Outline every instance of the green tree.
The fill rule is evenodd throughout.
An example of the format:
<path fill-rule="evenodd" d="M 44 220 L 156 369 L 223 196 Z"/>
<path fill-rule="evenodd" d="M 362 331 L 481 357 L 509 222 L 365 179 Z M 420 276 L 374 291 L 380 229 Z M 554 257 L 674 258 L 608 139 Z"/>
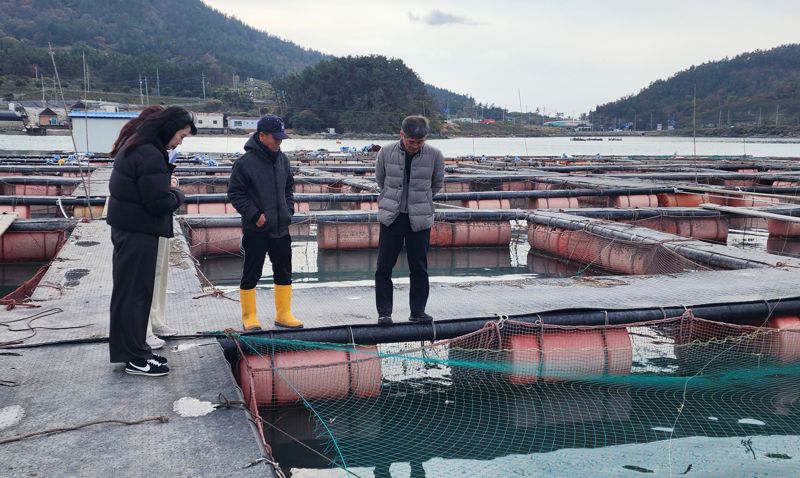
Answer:
<path fill-rule="evenodd" d="M 403 118 L 412 114 L 431 114 L 431 106 L 435 104 L 419 77 L 400 60 L 376 56 L 346 57 L 323 61 L 302 71 L 272 82 L 274 88 L 285 102 L 287 125 L 291 127 L 299 127 L 300 113 L 305 110 L 311 111 L 321 120 L 321 124 L 345 132 L 396 132 Z"/>
<path fill-rule="evenodd" d="M 324 126 L 322 121 L 312 110 L 302 110 L 293 119 L 293 124 L 295 128 L 307 132 L 319 132 Z"/>

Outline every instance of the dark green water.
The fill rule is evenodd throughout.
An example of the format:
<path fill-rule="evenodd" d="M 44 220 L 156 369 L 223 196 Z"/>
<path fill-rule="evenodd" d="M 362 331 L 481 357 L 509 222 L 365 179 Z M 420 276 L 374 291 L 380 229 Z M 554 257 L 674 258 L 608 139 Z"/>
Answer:
<path fill-rule="evenodd" d="M 46 264 L 45 262 L 25 262 L 21 263 L 0 263 L 0 298 L 14 291 L 23 283 L 33 277 L 40 267 Z"/>
<path fill-rule="evenodd" d="M 459 384 L 453 375 L 401 381 L 384 381 L 380 399 L 350 399 L 344 403 L 311 401 L 315 414 L 304 408 L 262 411 L 263 418 L 300 439 L 302 445 L 271 428 L 266 438 L 287 476 L 348 476 L 343 470 L 343 461 L 355 476 L 396 477 L 501 476 L 632 476 L 649 471 L 665 477 L 671 463 L 675 476 L 692 467 L 692 476 L 782 476 L 800 463 L 800 392 L 796 366 L 792 377 L 767 377 L 751 382 L 682 387 L 656 381 L 613 384 L 578 382 L 542 382 L 526 387 L 472 380 L 469 386 Z M 759 465 L 757 473 L 741 475 L 742 466 Z M 339 468 L 339 474 L 321 474 L 332 468 Z"/>

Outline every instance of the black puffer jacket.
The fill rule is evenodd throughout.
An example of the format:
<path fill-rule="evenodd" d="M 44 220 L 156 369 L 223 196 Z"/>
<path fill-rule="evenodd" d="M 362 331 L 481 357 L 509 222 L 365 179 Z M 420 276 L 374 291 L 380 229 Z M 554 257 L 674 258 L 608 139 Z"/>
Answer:
<path fill-rule="evenodd" d="M 173 225 L 172 214 L 184 203 L 184 195 L 179 189 L 170 187 L 171 170 L 175 167 L 169 164 L 166 151 L 161 147 L 151 144 L 142 144 L 129 151 L 125 147 L 114 159 L 114 166 L 109 184 L 110 196 L 106 221 L 111 226 L 119 229 L 165 237 L 173 237 Z"/>
<path fill-rule="evenodd" d="M 228 197 L 230 201 L 241 216 L 243 231 L 268 235 L 271 239 L 287 236 L 294 211 L 294 200 L 293 196 L 294 182 L 288 157 L 281 152 L 276 153 L 268 151 L 259 141 L 256 133 L 245 144 L 245 154 L 234 163 L 229 182 Z M 262 227 L 257 227 L 256 223 L 263 212 L 266 222 Z"/>

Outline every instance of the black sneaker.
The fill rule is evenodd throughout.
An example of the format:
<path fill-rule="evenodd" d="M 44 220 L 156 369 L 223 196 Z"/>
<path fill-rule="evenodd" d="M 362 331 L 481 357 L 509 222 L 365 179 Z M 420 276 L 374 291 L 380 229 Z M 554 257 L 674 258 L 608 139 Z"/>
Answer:
<path fill-rule="evenodd" d="M 163 376 L 169 374 L 169 368 L 153 358 L 148 359 L 142 359 L 126 362 L 125 372 L 129 374 L 149 376 Z"/>
<path fill-rule="evenodd" d="M 433 321 L 433 317 L 430 315 L 424 312 L 420 313 L 422 314 L 413 314 L 409 317 L 409 321 L 413 323 L 429 323 Z"/>
<path fill-rule="evenodd" d="M 378 319 L 378 325 L 381 326 L 389 326 L 393 324 L 392 318 L 391 315 L 380 315 Z"/>
<path fill-rule="evenodd" d="M 162 365 L 167 365 L 168 362 L 167 358 L 164 357 L 160 355 L 153 353 L 151 358 L 157 361 Z"/>

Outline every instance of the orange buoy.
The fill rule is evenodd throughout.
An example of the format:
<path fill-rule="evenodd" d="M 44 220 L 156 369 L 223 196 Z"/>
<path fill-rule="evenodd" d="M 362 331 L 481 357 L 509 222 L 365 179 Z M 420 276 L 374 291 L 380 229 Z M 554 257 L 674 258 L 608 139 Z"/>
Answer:
<path fill-rule="evenodd" d="M 508 377 L 509 381 L 513 384 L 520 385 L 528 385 L 536 382 L 539 376 L 540 360 L 539 334 L 531 334 L 529 335 L 513 335 L 508 338 L 508 359 L 512 370 Z"/>
<path fill-rule="evenodd" d="M 773 335 L 772 345 L 772 349 L 777 358 L 783 362 L 794 362 L 800 360 L 800 317 L 794 316 L 786 316 L 782 317 L 777 317 L 769 320 L 767 325 L 772 328 L 779 329 L 780 333 Z"/>
<path fill-rule="evenodd" d="M 462 201 L 462 206 L 466 208 L 475 209 L 510 209 L 510 199 L 478 199 L 476 200 L 466 200 Z"/>
<path fill-rule="evenodd" d="M 537 198 L 529 199 L 527 207 L 529 209 L 560 209 L 579 208 L 580 206 L 577 197 L 562 197 L 560 198 Z"/>
<path fill-rule="evenodd" d="M 698 207 L 700 204 L 708 202 L 708 194 L 671 193 L 657 194 L 658 203 L 659 207 Z"/>
<path fill-rule="evenodd" d="M 269 406 L 294 404 L 304 399 L 343 399 L 352 394 L 358 397 L 374 397 L 380 394 L 380 387 L 382 379 L 380 364 L 376 346 L 360 347 L 355 351 L 322 349 L 281 352 L 271 355 L 246 355 L 240 360 L 239 374 L 242 391 L 249 405 L 254 399 L 257 406 Z"/>
<path fill-rule="evenodd" d="M 770 236 L 783 237 L 796 237 L 800 236 L 800 223 L 796 223 L 772 219 L 768 219 L 768 231 Z"/>
<path fill-rule="evenodd" d="M 611 202 L 612 207 L 619 208 L 631 208 L 654 207 L 658 206 L 658 199 L 656 195 L 628 195 L 624 196 L 615 196 Z"/>
<path fill-rule="evenodd" d="M 318 248 L 327 250 L 338 249 L 358 249 L 377 248 L 379 236 L 379 223 L 352 223 L 320 222 L 317 228 L 317 240 Z"/>
<path fill-rule="evenodd" d="M 507 341 L 507 358 L 510 363 L 511 371 L 508 376 L 509 383 L 519 385 L 528 385 L 534 383 L 540 378 L 546 381 L 557 381 L 588 376 L 611 375 L 624 375 L 630 373 L 632 362 L 632 347 L 630 337 L 625 327 L 617 328 L 594 328 L 545 331 L 543 335 L 538 333 L 511 335 Z"/>
<path fill-rule="evenodd" d="M 605 357 L 603 333 L 598 329 L 593 330 L 576 330 L 545 332 L 542 341 L 542 378 L 547 381 L 554 381 L 580 377 L 581 376 L 602 375 L 605 367 Z"/>
<path fill-rule="evenodd" d="M 633 360 L 632 349 L 632 343 L 627 328 L 621 327 L 613 327 L 604 330 L 604 335 L 607 365 L 607 375 L 628 375 L 631 370 Z"/>

